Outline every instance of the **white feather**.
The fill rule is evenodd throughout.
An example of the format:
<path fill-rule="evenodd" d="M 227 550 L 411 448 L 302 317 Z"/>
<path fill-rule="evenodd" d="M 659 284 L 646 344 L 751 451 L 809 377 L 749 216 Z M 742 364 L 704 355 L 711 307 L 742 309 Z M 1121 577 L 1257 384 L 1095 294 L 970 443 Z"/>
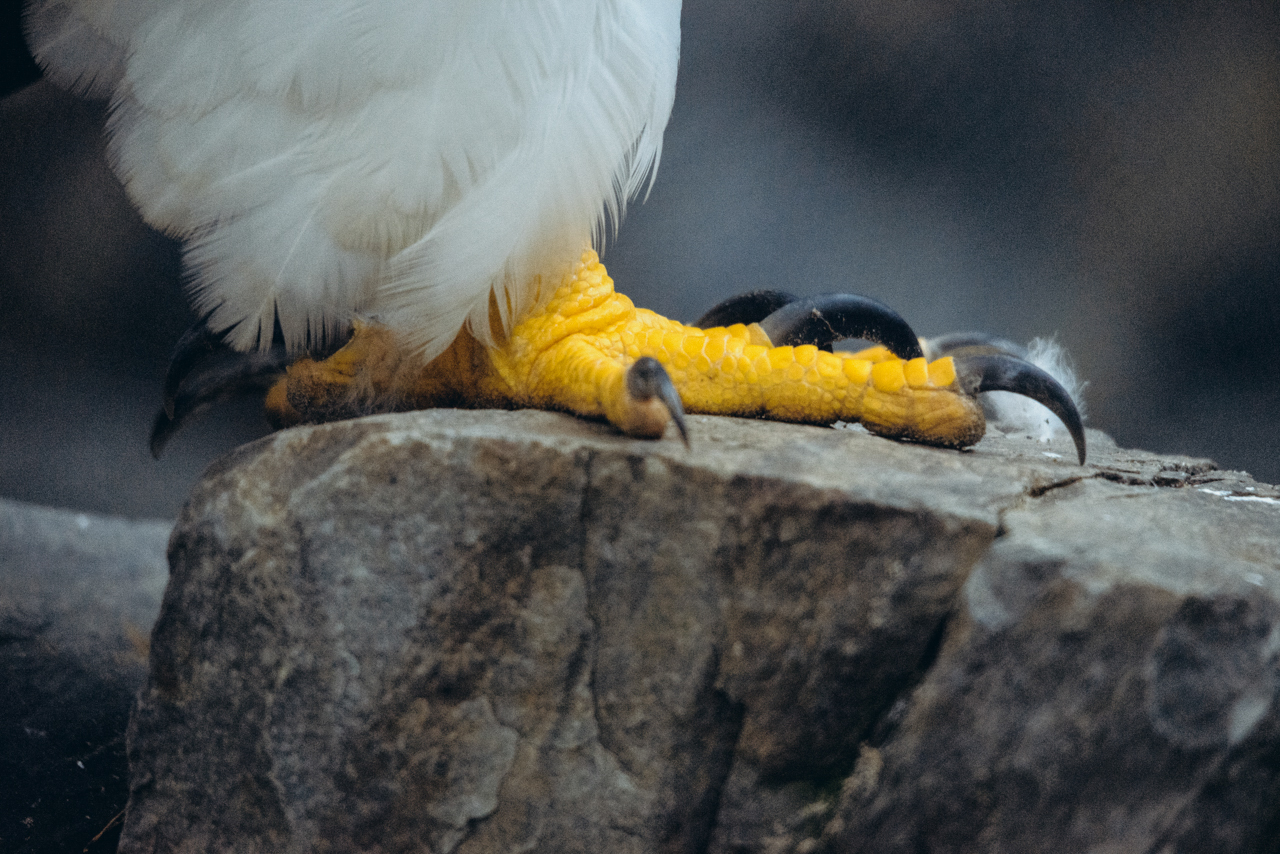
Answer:
<path fill-rule="evenodd" d="M 111 147 L 115 168 L 149 224 L 185 239 L 196 307 L 240 349 L 268 345 L 277 318 L 291 347 L 339 330 L 357 313 L 378 316 L 428 359 L 447 347 L 465 323 L 487 341 L 492 293 L 506 326 L 546 295 L 537 285 L 557 278 L 592 240 L 599 241 L 656 166 L 674 94 L 679 38 L 680 0 L 308 0 L 303 13 L 295 0 L 45 0 L 32 6 L 28 19 L 38 57 L 58 82 L 112 96 Z"/>

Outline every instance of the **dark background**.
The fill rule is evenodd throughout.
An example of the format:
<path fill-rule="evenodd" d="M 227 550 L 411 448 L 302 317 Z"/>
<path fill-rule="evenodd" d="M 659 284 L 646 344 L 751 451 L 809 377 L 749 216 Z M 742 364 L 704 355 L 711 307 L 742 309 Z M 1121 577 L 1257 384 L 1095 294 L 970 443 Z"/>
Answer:
<path fill-rule="evenodd" d="M 658 181 L 647 204 L 636 204 L 605 258 L 620 289 L 645 306 L 688 321 L 730 293 L 767 286 L 809 292 L 852 289 L 890 302 L 924 335 L 978 328 L 1017 339 L 1056 334 L 1087 381 L 1088 421 L 1126 445 L 1202 456 L 1280 482 L 1280 340 L 1280 5 L 1274 3 L 937 0 L 766 2 L 686 0 L 680 84 Z M 150 460 L 146 439 L 170 348 L 191 319 L 181 291 L 178 247 L 138 223 L 102 159 L 102 105 L 85 105 L 39 82 L 19 37 L 17 2 L 0 2 L 0 113 L 0 494 L 29 501 L 135 516 L 171 516 L 208 461 L 266 430 L 251 401 L 225 406 L 176 439 L 162 462 Z"/>

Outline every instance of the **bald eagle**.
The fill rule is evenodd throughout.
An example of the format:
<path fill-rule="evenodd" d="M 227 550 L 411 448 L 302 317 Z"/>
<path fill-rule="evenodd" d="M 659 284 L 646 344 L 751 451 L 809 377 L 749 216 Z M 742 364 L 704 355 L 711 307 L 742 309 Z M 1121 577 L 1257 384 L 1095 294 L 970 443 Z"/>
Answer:
<path fill-rule="evenodd" d="M 684 411 L 755 416 L 813 423 L 859 421 L 876 434 L 962 448 L 980 439 L 986 426 L 977 393 L 1011 390 L 1044 403 L 1064 420 L 1084 460 L 1084 432 L 1070 395 L 1049 376 L 989 339 L 922 344 L 898 314 L 870 299 L 835 294 L 805 299 L 770 290 L 733 298 L 690 327 L 640 309 L 616 291 L 593 249 L 621 220 L 626 204 L 653 181 L 674 96 L 679 55 L 680 0 L 238 0 L 35 0 L 28 8 L 28 33 L 38 60 L 55 83 L 112 102 L 108 127 L 112 165 L 147 223 L 183 241 L 193 304 L 202 319 L 177 345 L 153 442 L 156 451 L 183 418 L 229 388 L 262 383 L 269 415 L 278 426 L 391 410 L 445 405 L 553 408 L 606 419 L 626 434 L 657 438 L 673 421 L 687 442 Z M 829 344 L 844 336 L 882 342 L 858 353 L 832 352 Z"/>

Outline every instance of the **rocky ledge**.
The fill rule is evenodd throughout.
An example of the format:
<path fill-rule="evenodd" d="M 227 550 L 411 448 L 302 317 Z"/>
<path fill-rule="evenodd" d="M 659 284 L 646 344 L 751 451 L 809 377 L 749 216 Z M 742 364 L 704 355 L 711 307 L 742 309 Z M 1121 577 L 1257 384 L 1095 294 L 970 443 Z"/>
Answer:
<path fill-rule="evenodd" d="M 290 431 L 242 448 L 214 466 L 192 496 L 170 543 L 171 578 L 152 640 L 150 674 L 130 724 L 131 792 L 122 852 L 890 852 L 1271 851 L 1280 809 L 1280 492 L 1204 461 L 1123 451 L 1092 431 L 1090 465 L 1075 466 L 1070 449 L 997 436 L 964 453 L 892 443 L 864 433 L 695 416 L 691 444 L 631 441 L 582 420 L 544 413 L 430 411 Z"/>

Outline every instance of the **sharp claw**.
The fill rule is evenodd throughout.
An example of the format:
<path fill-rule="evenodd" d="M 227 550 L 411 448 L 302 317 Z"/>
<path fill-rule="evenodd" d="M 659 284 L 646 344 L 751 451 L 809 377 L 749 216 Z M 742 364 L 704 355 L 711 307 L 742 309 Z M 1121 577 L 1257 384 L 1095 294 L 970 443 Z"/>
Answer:
<path fill-rule="evenodd" d="M 992 391 L 1007 391 L 1027 397 L 1042 404 L 1059 417 L 1070 434 L 1077 450 L 1079 464 L 1084 465 L 1086 457 L 1086 443 L 1083 425 L 1077 408 L 1069 393 L 1052 376 L 1029 362 L 1006 355 L 983 354 L 954 357 L 958 379 L 965 391 L 972 395 Z"/>
<path fill-rule="evenodd" d="M 926 357 L 930 361 L 946 356 L 991 355 L 1006 355 L 1025 361 L 1030 361 L 1026 348 L 1009 340 L 977 332 L 949 333 L 922 342 Z"/>
<path fill-rule="evenodd" d="M 156 415 L 150 438 L 150 451 L 157 460 L 167 443 L 187 421 L 215 401 L 238 394 L 266 390 L 278 378 L 291 360 L 283 345 L 275 345 L 270 350 L 241 353 L 230 349 L 219 336 L 209 331 L 202 320 L 190 329 L 180 341 L 166 377 L 163 410 Z"/>
<path fill-rule="evenodd" d="M 650 357 L 641 357 L 628 369 L 626 377 L 627 389 L 632 397 L 639 400 L 659 399 L 668 411 L 680 434 L 686 448 L 691 447 L 681 399 L 669 375 L 660 362 Z"/>
<path fill-rule="evenodd" d="M 149 448 L 153 459 L 159 459 L 165 447 L 170 440 L 178 431 L 184 418 L 178 421 L 163 409 L 157 413 L 153 423 L 149 441 Z"/>
<path fill-rule="evenodd" d="M 213 333 L 206 324 L 214 312 L 210 311 L 184 332 L 174 349 L 165 378 L 163 389 L 163 401 L 164 411 L 168 418 L 173 419 L 176 399 L 184 379 L 189 375 L 199 362 L 216 352 L 227 349 L 224 340 L 224 334 Z"/>
<path fill-rule="evenodd" d="M 704 329 L 759 322 L 781 308 L 801 298 L 788 292 L 767 289 L 748 292 L 728 299 L 716 305 L 696 321 L 693 325 L 698 328 Z"/>
<path fill-rule="evenodd" d="M 881 344 L 903 359 L 917 358 L 923 355 L 918 338 L 904 319 L 889 307 L 871 298 L 847 294 L 825 294 L 796 300 L 775 311 L 758 322 L 776 346 L 812 344 L 820 347 L 845 338 L 864 338 Z"/>

